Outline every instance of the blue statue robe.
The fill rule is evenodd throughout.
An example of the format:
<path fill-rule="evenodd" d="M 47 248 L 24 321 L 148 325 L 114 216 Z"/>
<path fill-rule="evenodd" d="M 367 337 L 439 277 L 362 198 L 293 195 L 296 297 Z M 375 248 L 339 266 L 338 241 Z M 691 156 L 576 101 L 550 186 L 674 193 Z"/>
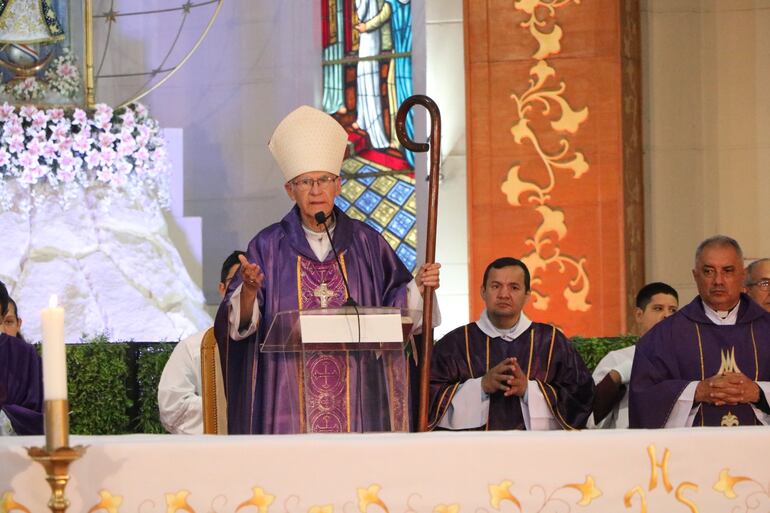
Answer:
<path fill-rule="evenodd" d="M 716 325 L 706 316 L 701 298 L 697 297 L 683 308 L 651 329 L 637 343 L 629 390 L 629 422 L 631 428 L 664 428 L 679 397 L 689 383 L 703 380 L 715 375 L 722 370 L 739 370 L 754 381 L 770 381 L 770 314 L 744 294 L 741 294 L 736 325 Z M 717 406 L 703 403 L 696 415 L 693 426 L 750 425 L 759 423 L 750 404 Z M 738 369 L 724 369 L 724 361 L 734 362 Z M 757 406 L 766 413 L 770 412 L 766 402 Z"/>
<path fill-rule="evenodd" d="M 42 364 L 41 359 L 32 345 L 13 337 L 0 333 L 0 408 L 9 419 L 15 432 L 20 435 L 35 435 L 43 433 L 43 413 Z"/>
<path fill-rule="evenodd" d="M 329 307 L 339 306 L 346 300 L 346 292 L 332 252 L 320 263 L 309 245 L 301 223 L 299 208 L 295 206 L 281 221 L 261 231 L 247 246 L 247 259 L 258 264 L 266 277 L 257 295 L 260 318 L 257 332 L 242 341 L 230 340 L 228 320 L 230 296 L 242 281 L 237 274 L 216 316 L 215 329 L 220 350 L 228 408 L 228 426 L 230 433 L 294 433 L 312 431 L 388 431 L 391 427 L 387 412 L 378 411 L 370 401 L 364 405 L 358 393 L 381 394 L 402 370 L 390 368 L 388 359 L 344 353 L 326 354 L 304 362 L 298 353 L 262 353 L 259 347 L 278 312 L 316 308 L 320 306 L 316 291 L 323 282 L 335 295 L 328 302 Z M 413 277 L 381 235 L 365 224 L 351 218 L 335 207 L 336 226 L 331 240 L 340 256 L 353 298 L 362 306 L 406 306 L 406 287 Z"/>

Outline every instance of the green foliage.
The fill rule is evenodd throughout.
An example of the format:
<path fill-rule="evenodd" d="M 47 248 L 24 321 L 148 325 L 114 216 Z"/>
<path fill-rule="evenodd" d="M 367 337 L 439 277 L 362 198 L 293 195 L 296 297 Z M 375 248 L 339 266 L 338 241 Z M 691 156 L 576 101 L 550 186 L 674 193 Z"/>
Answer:
<path fill-rule="evenodd" d="M 79 344 L 67 345 L 68 393 L 71 411 L 70 424 L 72 434 L 118 434 L 132 432 L 128 410 L 132 404 L 127 391 L 128 367 L 125 356 L 125 348 L 123 344 L 111 344 L 103 334 Z"/>
<path fill-rule="evenodd" d="M 631 335 L 607 338 L 588 338 L 574 337 L 570 340 L 575 344 L 576 349 L 583 359 L 589 370 L 593 371 L 601 359 L 609 352 L 627 347 L 636 343 L 638 337 Z"/>
<path fill-rule="evenodd" d="M 163 343 L 145 346 L 140 349 L 137 356 L 136 378 L 138 385 L 139 404 L 138 418 L 134 420 L 137 430 L 143 433 L 166 433 L 159 419 L 157 396 L 158 383 L 164 367 L 175 345 L 168 343 Z"/>

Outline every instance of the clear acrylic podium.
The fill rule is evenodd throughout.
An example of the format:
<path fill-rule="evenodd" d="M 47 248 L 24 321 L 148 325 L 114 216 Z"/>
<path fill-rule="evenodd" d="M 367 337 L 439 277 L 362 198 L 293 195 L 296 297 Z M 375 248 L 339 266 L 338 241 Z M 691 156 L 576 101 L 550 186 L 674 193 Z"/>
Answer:
<path fill-rule="evenodd" d="M 282 368 L 296 369 L 299 397 L 296 415 L 300 417 L 300 432 L 376 432 L 409 430 L 409 387 L 408 364 L 405 345 L 411 338 L 414 319 L 419 319 L 419 312 L 389 307 L 359 307 L 283 311 L 275 316 L 261 347 L 262 353 L 279 353 L 271 355 L 284 361 Z"/>

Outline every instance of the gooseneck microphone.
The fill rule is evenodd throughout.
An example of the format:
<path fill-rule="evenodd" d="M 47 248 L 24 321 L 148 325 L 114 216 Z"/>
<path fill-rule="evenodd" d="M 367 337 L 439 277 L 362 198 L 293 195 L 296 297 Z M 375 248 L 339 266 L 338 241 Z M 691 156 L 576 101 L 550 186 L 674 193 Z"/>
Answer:
<path fill-rule="evenodd" d="M 354 307 L 359 305 L 357 303 L 353 298 L 340 260 L 327 225 L 326 222 L 332 215 L 327 216 L 324 212 L 318 212 L 313 216 L 318 225 L 323 225 L 328 238 L 344 284 L 348 298 L 342 306 L 347 307 L 351 306 Z"/>

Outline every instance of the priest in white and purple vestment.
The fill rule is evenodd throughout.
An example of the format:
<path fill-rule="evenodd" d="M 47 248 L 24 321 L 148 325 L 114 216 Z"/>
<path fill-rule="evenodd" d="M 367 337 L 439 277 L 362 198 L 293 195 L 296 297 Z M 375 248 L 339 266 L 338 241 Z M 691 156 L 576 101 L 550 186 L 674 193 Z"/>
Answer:
<path fill-rule="evenodd" d="M 389 373 L 386 360 L 371 353 L 320 353 L 305 360 L 295 353 L 262 353 L 259 348 L 276 314 L 285 311 L 342 306 L 348 298 L 340 269 L 345 273 L 352 296 L 360 306 L 389 306 L 422 310 L 422 289 L 439 285 L 439 264 L 424 264 L 414 278 L 381 235 L 364 223 L 352 219 L 334 205 L 334 199 L 341 192 L 340 171 L 347 144 L 347 133 L 332 117 L 314 108 L 303 106 L 289 114 L 278 126 L 268 146 L 285 177 L 285 191 L 296 204 L 280 221 L 262 230 L 248 245 L 239 275 L 234 279 L 218 312 L 215 325 L 222 360 L 228 408 L 229 433 L 362 432 L 391 430 L 387 408 L 373 408 L 370 400 L 364 406 L 358 393 L 386 390 Z M 331 242 L 316 217 L 319 212 L 328 218 Z M 331 244 L 332 240 L 341 260 L 338 267 Z"/>
<path fill-rule="evenodd" d="M 744 277 L 743 256 L 740 246 L 733 238 L 719 235 L 705 240 L 697 247 L 693 272 L 699 294 L 692 302 L 651 329 L 637 342 L 630 383 L 629 410 L 630 427 L 652 428 L 698 426 L 737 426 L 767 424 L 770 414 L 767 398 L 770 393 L 770 314 L 741 291 Z"/>

